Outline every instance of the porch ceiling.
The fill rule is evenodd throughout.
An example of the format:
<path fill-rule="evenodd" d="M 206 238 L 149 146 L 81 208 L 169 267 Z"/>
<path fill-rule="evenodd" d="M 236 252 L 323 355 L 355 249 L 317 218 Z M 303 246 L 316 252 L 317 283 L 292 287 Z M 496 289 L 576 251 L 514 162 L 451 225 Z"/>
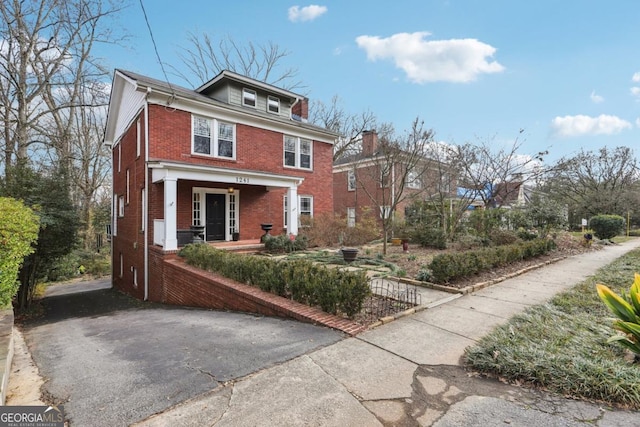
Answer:
<path fill-rule="evenodd" d="M 285 188 L 295 188 L 303 182 L 304 178 L 293 176 L 281 175 L 249 170 L 231 169 L 207 166 L 161 161 L 151 161 L 148 165 L 152 172 L 152 182 L 156 183 L 168 180 L 189 180 L 230 184 L 241 184 Z"/>

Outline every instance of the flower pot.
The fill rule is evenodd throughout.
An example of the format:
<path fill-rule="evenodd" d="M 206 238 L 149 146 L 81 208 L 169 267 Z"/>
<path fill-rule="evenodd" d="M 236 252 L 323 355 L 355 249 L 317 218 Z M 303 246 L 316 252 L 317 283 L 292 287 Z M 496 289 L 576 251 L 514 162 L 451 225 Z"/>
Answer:
<path fill-rule="evenodd" d="M 232 235 L 232 240 L 234 241 L 238 241 L 239 239 L 239 232 L 233 232 Z"/>
<path fill-rule="evenodd" d="M 342 248 L 341 251 L 345 262 L 353 262 L 356 258 L 358 253 L 358 249 L 354 248 Z"/>

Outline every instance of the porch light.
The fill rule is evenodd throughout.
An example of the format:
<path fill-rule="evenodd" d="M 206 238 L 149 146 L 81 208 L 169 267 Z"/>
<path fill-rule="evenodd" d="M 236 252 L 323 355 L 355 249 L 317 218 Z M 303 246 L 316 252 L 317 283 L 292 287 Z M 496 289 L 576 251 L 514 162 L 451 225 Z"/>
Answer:
<path fill-rule="evenodd" d="M 234 189 L 233 187 L 229 187 L 228 189 L 228 193 L 230 194 L 234 193 Z"/>

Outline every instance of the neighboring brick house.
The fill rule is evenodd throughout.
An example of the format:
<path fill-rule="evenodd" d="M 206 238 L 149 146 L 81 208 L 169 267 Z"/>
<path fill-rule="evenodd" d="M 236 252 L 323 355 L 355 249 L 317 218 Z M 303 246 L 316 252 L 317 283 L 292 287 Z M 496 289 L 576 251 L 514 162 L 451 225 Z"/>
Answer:
<path fill-rule="evenodd" d="M 416 169 L 421 168 L 420 171 L 405 171 L 405 166 L 401 161 L 401 156 L 395 156 L 393 162 L 396 164 L 387 165 L 388 159 L 381 154 L 379 137 L 375 131 L 363 131 L 362 136 L 362 148 L 359 153 L 339 159 L 334 163 L 333 174 L 334 214 L 345 217 L 349 226 L 354 226 L 366 210 L 380 219 L 387 215 L 394 215 L 395 219 L 402 220 L 407 206 L 417 199 L 424 199 L 438 192 L 445 194 L 449 197 L 455 197 L 455 177 L 453 173 L 441 173 L 448 168 L 443 168 L 433 160 L 425 158 L 423 163 L 417 165 Z M 396 207 L 395 212 L 391 212 L 392 200 L 400 200 Z M 398 197 L 395 192 L 402 192 L 402 196 Z"/>
<path fill-rule="evenodd" d="M 104 142 L 111 147 L 113 163 L 112 275 L 114 286 L 139 298 L 161 301 L 157 285 L 161 280 L 163 258 L 173 255 L 182 244 L 191 240 L 190 226 L 204 226 L 204 239 L 208 242 L 232 240 L 237 231 L 241 240 L 259 239 L 263 233 L 261 223 L 273 224 L 273 233 L 297 234 L 299 216 L 333 211 L 332 182 L 332 155 L 336 134 L 308 123 L 308 98 L 225 70 L 195 91 L 127 71 L 115 70 Z"/>

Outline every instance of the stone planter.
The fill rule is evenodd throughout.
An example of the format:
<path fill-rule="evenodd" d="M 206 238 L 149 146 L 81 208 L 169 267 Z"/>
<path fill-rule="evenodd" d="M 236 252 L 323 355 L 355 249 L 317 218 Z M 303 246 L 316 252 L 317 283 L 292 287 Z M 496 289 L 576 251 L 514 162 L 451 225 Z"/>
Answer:
<path fill-rule="evenodd" d="M 356 258 L 358 253 L 358 249 L 354 248 L 342 248 L 341 251 L 345 262 L 353 262 Z"/>
<path fill-rule="evenodd" d="M 191 227 L 190 225 L 190 230 L 193 235 L 191 242 L 192 243 L 204 243 L 203 234 L 205 227 L 203 226 L 198 226 L 192 225 Z"/>
<path fill-rule="evenodd" d="M 269 223 L 262 223 L 261 225 L 261 229 L 266 233 L 262 236 L 261 237 L 261 242 L 264 243 L 266 239 L 270 237 L 270 231 L 272 230 L 273 226 L 273 224 Z"/>

